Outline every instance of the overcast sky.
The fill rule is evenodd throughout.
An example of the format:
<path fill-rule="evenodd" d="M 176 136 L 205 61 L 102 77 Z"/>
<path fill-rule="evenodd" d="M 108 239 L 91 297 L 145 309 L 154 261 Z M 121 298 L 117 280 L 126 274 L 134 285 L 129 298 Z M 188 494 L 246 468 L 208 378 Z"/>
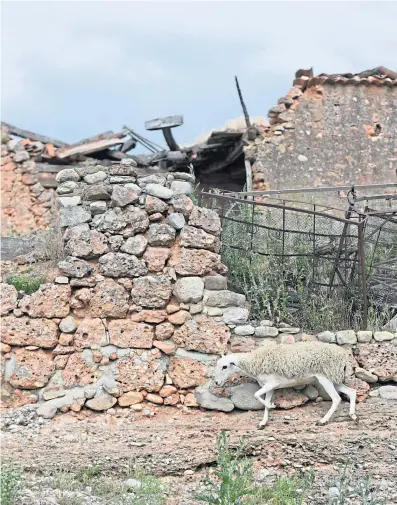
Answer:
<path fill-rule="evenodd" d="M 68 2 L 6 1 L 1 2 L 2 18 L 2 119 L 15 125 L 70 142 L 111 129 L 118 131 L 125 124 L 155 141 L 162 141 L 158 132 L 145 132 L 143 121 L 167 115 L 183 114 L 185 124 L 174 133 L 180 143 L 191 142 L 208 130 L 223 126 L 227 120 L 240 116 L 241 112 L 234 84 L 234 75 L 238 75 L 249 113 L 253 116 L 263 116 L 290 87 L 297 69 L 314 67 L 314 73 L 357 72 L 382 65 L 397 71 L 397 2 L 281 2 L 187 2 L 92 2 Z"/>

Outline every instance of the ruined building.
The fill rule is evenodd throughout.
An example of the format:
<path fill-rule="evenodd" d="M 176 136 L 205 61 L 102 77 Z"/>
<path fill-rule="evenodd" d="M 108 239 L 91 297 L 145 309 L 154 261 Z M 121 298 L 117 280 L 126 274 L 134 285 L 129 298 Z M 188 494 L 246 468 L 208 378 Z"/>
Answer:
<path fill-rule="evenodd" d="M 252 162 L 253 190 L 277 189 L 350 184 L 379 184 L 396 182 L 397 156 L 397 73 L 381 67 L 357 74 L 324 74 L 314 77 L 312 71 L 298 71 L 291 90 L 269 111 L 269 126 L 245 151 L 246 157 Z"/>
<path fill-rule="evenodd" d="M 269 122 L 260 122 L 247 127 L 212 132 L 204 142 L 186 147 L 179 146 L 171 134 L 171 129 L 184 124 L 182 115 L 147 121 L 146 130 L 162 130 L 169 149 L 163 149 L 125 126 L 121 133 L 107 132 L 71 145 L 6 125 L 10 134 L 24 138 L 22 144 L 12 141 L 17 146 L 23 147 L 33 155 L 33 159 L 22 159 L 27 153 L 17 151 L 14 158 L 4 151 L 2 158 L 2 236 L 16 233 L 27 233 L 50 225 L 54 206 L 54 191 L 57 187 L 56 174 L 66 166 L 73 167 L 75 163 L 96 158 L 106 167 L 126 157 L 132 159 L 145 174 L 194 171 L 200 190 L 215 188 L 229 191 L 262 190 L 347 185 L 388 184 L 397 183 L 397 73 L 382 67 L 356 74 L 314 75 L 312 71 L 298 70 L 292 88 L 269 112 Z M 128 154 L 138 142 L 150 147 L 150 154 L 144 156 Z"/>

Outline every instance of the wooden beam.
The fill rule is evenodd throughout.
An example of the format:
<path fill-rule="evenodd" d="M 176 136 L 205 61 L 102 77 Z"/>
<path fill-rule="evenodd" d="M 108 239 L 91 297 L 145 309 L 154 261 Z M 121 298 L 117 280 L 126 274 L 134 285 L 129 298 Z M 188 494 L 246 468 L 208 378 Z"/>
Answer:
<path fill-rule="evenodd" d="M 251 164 L 249 160 L 245 159 L 245 163 L 246 181 L 246 191 L 252 191 L 253 187 L 252 186 L 252 168 Z"/>
<path fill-rule="evenodd" d="M 57 150 L 56 154 L 59 159 L 63 159 L 71 156 L 77 154 L 88 154 L 104 150 L 110 147 L 116 146 L 124 143 L 122 139 L 116 138 L 110 138 L 82 144 L 61 148 Z"/>
<path fill-rule="evenodd" d="M 110 130 L 87 138 L 73 144 L 74 145 L 78 145 L 96 141 L 97 140 L 102 140 L 111 138 L 114 134 L 115 136 L 114 132 Z"/>
<path fill-rule="evenodd" d="M 55 152 L 54 145 L 49 143 L 48 145 L 47 143 L 45 147 L 46 151 L 46 152 L 50 158 L 52 158 L 56 156 Z"/>
<path fill-rule="evenodd" d="M 17 127 L 5 122 L 1 122 L 1 126 L 7 129 L 8 133 L 22 138 L 27 138 L 34 141 L 38 141 L 44 144 L 52 144 L 56 147 L 60 147 L 67 146 L 68 144 L 59 140 L 55 139 L 45 136 L 26 130 Z"/>
<path fill-rule="evenodd" d="M 105 159 L 111 160 L 118 161 L 127 157 L 127 155 L 121 151 L 117 150 L 105 149 L 107 150 L 96 152 L 97 153 L 92 153 L 91 156 L 92 157 L 99 160 L 107 160 Z"/>
<path fill-rule="evenodd" d="M 211 134 L 207 141 L 207 144 L 222 143 L 228 142 L 232 143 L 238 140 L 242 137 L 243 133 L 238 131 L 218 131 L 211 133 Z"/>
<path fill-rule="evenodd" d="M 126 153 L 135 148 L 137 143 L 136 139 L 130 138 L 122 145 L 121 150 L 122 153 Z"/>
<path fill-rule="evenodd" d="M 172 128 L 183 125 L 183 115 L 176 115 L 174 116 L 170 116 L 162 118 L 153 119 L 145 122 L 145 130 L 157 130 L 167 128 Z"/>

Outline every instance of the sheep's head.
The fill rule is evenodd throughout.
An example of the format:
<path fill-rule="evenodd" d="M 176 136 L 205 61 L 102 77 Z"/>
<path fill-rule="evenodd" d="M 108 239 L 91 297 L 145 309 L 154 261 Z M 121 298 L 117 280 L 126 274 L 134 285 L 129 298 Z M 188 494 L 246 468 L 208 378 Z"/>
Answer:
<path fill-rule="evenodd" d="M 214 381 L 218 386 L 222 386 L 226 382 L 230 375 L 232 375 L 237 369 L 234 355 L 229 356 L 222 356 L 217 362 L 214 375 Z"/>

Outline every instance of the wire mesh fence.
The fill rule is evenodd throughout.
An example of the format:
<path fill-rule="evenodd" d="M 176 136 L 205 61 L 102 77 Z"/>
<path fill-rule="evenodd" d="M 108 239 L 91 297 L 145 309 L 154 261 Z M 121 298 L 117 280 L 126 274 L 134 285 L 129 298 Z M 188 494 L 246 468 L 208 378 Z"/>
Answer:
<path fill-rule="evenodd" d="M 208 206 L 217 209 L 222 221 L 221 250 L 223 262 L 228 266 L 230 288 L 245 293 L 251 305 L 251 312 L 255 318 L 271 319 L 278 318 L 309 330 L 355 327 L 378 326 L 390 316 L 390 310 L 394 297 L 388 295 L 387 285 L 391 277 L 395 283 L 397 296 L 396 260 L 397 256 L 397 216 L 393 218 L 397 209 L 375 214 L 370 214 L 368 210 L 362 211 L 355 210 L 354 191 L 347 210 L 338 209 L 311 202 L 300 202 L 268 196 L 260 201 L 249 195 L 217 193 L 203 193 Z"/>

